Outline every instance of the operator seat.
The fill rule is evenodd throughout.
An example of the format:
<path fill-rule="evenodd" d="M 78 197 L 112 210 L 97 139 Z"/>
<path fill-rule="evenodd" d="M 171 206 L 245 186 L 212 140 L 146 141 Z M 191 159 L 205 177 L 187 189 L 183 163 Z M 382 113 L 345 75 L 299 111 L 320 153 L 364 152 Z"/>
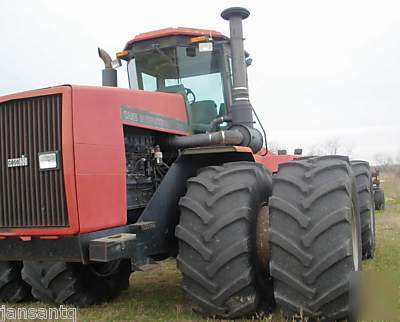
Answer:
<path fill-rule="evenodd" d="M 218 117 L 217 104 L 212 100 L 205 100 L 201 101 L 196 101 L 191 104 L 192 120 L 192 127 L 193 133 L 205 133 L 209 128 L 211 121 Z"/>
<path fill-rule="evenodd" d="M 192 129 L 193 133 L 204 133 L 208 130 L 211 121 L 218 117 L 218 113 L 216 103 L 212 100 L 208 100 L 198 101 L 191 104 L 188 101 L 184 86 L 182 84 L 178 84 L 159 89 L 156 91 L 162 92 L 173 93 L 177 93 L 181 94 L 184 98 L 185 103 L 188 116 Z"/>

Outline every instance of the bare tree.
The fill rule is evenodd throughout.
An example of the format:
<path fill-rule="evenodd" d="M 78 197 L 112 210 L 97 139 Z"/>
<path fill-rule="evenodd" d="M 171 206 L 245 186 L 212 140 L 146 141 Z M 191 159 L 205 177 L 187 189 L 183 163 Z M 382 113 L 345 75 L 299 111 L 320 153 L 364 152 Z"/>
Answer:
<path fill-rule="evenodd" d="M 306 156 L 311 156 L 322 155 L 324 154 L 321 148 L 320 144 L 316 144 L 314 145 L 310 147 L 309 146 L 308 153 L 307 152 Z"/>
<path fill-rule="evenodd" d="M 339 151 L 340 146 L 339 144 L 339 140 L 337 137 L 326 142 L 323 146 L 323 147 L 326 152 L 326 154 L 333 155 L 337 155 Z"/>
<path fill-rule="evenodd" d="M 283 148 L 278 142 L 272 141 L 273 142 L 268 142 L 268 151 L 273 152 L 271 153 L 277 154 L 278 152 L 278 150 L 282 150 Z"/>
<path fill-rule="evenodd" d="M 393 165 L 393 160 L 391 156 L 387 154 L 375 154 L 373 158 L 375 164 L 380 167 L 384 170 L 389 168 L 389 167 Z"/>
<path fill-rule="evenodd" d="M 352 147 L 342 144 L 339 138 L 333 138 L 323 143 L 317 144 L 313 146 L 308 150 L 311 151 L 307 154 L 310 155 L 339 155 L 337 154 L 350 156 L 352 152 Z"/>

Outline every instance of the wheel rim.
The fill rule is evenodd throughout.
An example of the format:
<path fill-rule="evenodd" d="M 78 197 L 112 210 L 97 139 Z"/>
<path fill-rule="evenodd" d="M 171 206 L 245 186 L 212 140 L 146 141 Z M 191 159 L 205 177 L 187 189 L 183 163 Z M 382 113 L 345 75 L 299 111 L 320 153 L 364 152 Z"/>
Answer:
<path fill-rule="evenodd" d="M 375 236 L 375 227 L 374 212 L 373 205 L 371 205 L 370 208 L 370 217 L 371 233 L 373 239 Z"/>
<path fill-rule="evenodd" d="M 355 271 L 359 271 L 359 233 L 357 229 L 356 220 L 356 212 L 353 207 L 351 218 L 351 225 L 352 245 L 352 249 L 353 261 L 354 269 Z"/>
<path fill-rule="evenodd" d="M 256 251 L 258 260 L 263 271 L 266 272 L 268 271 L 269 262 L 270 258 L 270 253 L 268 233 L 269 221 L 269 209 L 267 205 L 263 204 L 260 209 L 258 213 L 257 219 L 256 236 Z"/>

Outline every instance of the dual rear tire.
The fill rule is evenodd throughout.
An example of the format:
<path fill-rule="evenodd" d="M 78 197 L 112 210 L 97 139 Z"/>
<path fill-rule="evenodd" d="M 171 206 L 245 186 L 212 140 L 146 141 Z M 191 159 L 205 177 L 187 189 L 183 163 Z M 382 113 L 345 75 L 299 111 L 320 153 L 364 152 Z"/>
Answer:
<path fill-rule="evenodd" d="M 270 274 L 273 278 L 275 299 L 285 316 L 290 319 L 301 318 L 332 321 L 352 317 L 351 298 L 351 272 L 361 270 L 361 229 L 357 197 L 357 188 L 349 160 L 345 157 L 333 156 L 326 156 L 294 161 L 280 165 L 278 173 L 274 177 L 272 196 L 270 200 L 270 217 L 269 238 L 271 245 Z"/>
<path fill-rule="evenodd" d="M 332 320 L 352 317 L 351 299 L 351 273 L 361 269 L 361 229 L 358 205 L 357 186 L 348 157 L 327 156 L 294 161 L 281 165 L 271 184 L 271 174 L 259 165 L 249 162 L 230 163 L 201 169 L 196 177 L 189 179 L 187 194 L 180 200 L 181 214 L 180 222 L 176 229 L 176 235 L 179 240 L 179 252 L 177 264 L 183 276 L 183 288 L 197 311 L 209 316 L 232 318 L 249 315 L 257 311 L 261 303 L 276 301 L 285 316 L 289 319 L 299 316 L 307 319 Z M 269 224 L 264 215 L 267 203 L 269 207 Z"/>

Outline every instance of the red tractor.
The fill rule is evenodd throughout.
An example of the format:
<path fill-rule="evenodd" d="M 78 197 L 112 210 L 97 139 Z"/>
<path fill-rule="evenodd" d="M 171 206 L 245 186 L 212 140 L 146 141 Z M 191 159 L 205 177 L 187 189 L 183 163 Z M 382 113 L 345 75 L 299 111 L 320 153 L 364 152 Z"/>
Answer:
<path fill-rule="evenodd" d="M 102 49 L 99 53 L 105 64 L 102 87 L 75 86 L 65 85 L 0 97 L 0 301 L 19 302 L 33 297 L 44 302 L 83 306 L 110 300 L 128 287 L 131 271 L 150 271 L 161 260 L 174 256 L 183 277 L 183 288 L 197 310 L 204 315 L 231 318 L 246 316 L 277 303 L 287 317 L 301 314 L 310 318 L 331 320 L 348 317 L 351 312 L 351 273 L 360 270 L 362 257 L 372 257 L 374 245 L 371 179 L 368 162 L 353 162 L 343 156 L 303 157 L 270 154 L 263 146 L 264 136 L 254 126 L 254 110 L 249 100 L 247 70 L 250 60 L 243 46 L 242 20 L 250 14 L 245 8 L 230 8 L 222 11 L 222 17 L 230 22 L 230 38 L 211 30 L 171 28 L 137 35 L 114 60 Z M 117 73 L 114 66 L 127 61 L 130 89 L 117 88 Z"/>

